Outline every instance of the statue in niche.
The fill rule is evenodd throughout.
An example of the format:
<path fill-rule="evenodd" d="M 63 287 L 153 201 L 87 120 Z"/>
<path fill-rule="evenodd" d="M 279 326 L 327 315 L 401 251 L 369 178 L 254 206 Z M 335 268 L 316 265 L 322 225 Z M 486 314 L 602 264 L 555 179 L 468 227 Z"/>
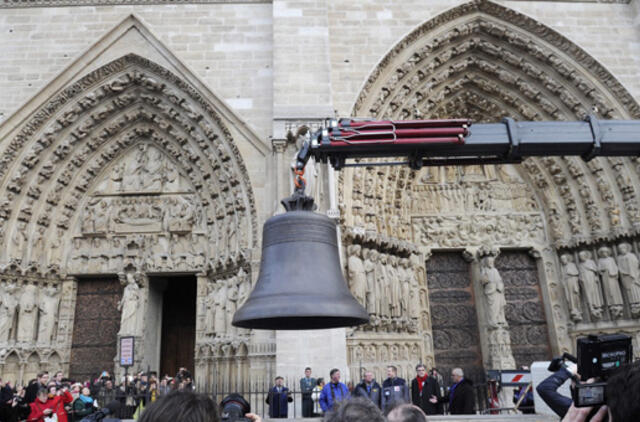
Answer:
<path fill-rule="evenodd" d="M 31 260 L 33 261 L 37 260 L 39 261 L 43 254 L 45 238 L 46 227 L 42 226 L 37 226 L 36 230 L 33 237 L 33 245 L 31 251 Z"/>
<path fill-rule="evenodd" d="M 508 326 L 505 316 L 505 312 L 506 300 L 504 294 L 504 283 L 500 274 L 494 265 L 494 257 L 488 256 L 482 259 L 480 274 L 480 281 L 483 287 L 487 305 L 487 323 L 490 328 L 495 329 Z"/>
<path fill-rule="evenodd" d="M 591 258 L 591 252 L 584 250 L 578 253 L 580 262 L 578 266 L 580 275 L 580 280 L 582 284 L 582 288 L 587 300 L 587 302 L 591 316 L 595 319 L 602 319 L 602 313 L 603 301 L 598 274 L 598 268 L 596 264 Z"/>
<path fill-rule="evenodd" d="M 221 337 L 222 335 L 226 334 L 227 323 L 226 318 L 227 294 L 227 286 L 224 280 L 219 280 L 216 282 L 219 286 L 217 289 L 217 294 L 215 297 L 215 306 L 214 331 L 217 337 Z"/>
<path fill-rule="evenodd" d="M 141 297 L 140 288 L 133 273 L 130 272 L 126 274 L 126 280 L 127 284 L 124 290 L 122 298 L 117 309 L 121 311 L 121 322 L 119 334 L 121 336 L 128 336 L 126 335 L 138 336 L 140 324 L 139 323 L 140 316 L 138 311 L 141 304 Z"/>
<path fill-rule="evenodd" d="M 560 256 L 560 261 L 562 265 L 563 283 L 566 298 L 569 308 L 571 319 L 575 322 L 580 322 L 582 318 L 580 297 L 579 276 L 579 270 L 573 261 L 573 257 L 569 254 L 564 254 Z"/>
<path fill-rule="evenodd" d="M 387 255 L 380 253 L 375 270 L 376 282 L 376 292 L 379 293 L 377 297 L 378 304 L 377 309 L 377 316 L 389 317 L 390 303 L 391 294 L 389 282 L 387 275 Z"/>
<path fill-rule="evenodd" d="M 205 302 L 206 311 L 205 332 L 207 334 L 215 334 L 215 323 L 217 307 L 216 306 L 216 298 L 218 294 L 216 284 L 211 284 L 208 289 L 208 293 Z"/>
<path fill-rule="evenodd" d="M 636 318 L 640 317 L 640 270 L 639 261 L 636 255 L 632 251 L 631 245 L 629 243 L 623 242 L 618 247 L 619 252 L 617 262 L 620 274 L 622 284 L 627 294 L 628 299 L 630 303 L 632 316 Z"/>
<path fill-rule="evenodd" d="M 149 148 L 147 161 L 147 165 L 145 170 L 146 174 L 142 188 L 146 190 L 157 191 L 161 190 L 165 179 L 164 172 L 164 162 L 162 153 L 157 148 Z"/>
<path fill-rule="evenodd" d="M 50 344 L 53 337 L 55 324 L 58 314 L 59 299 L 58 290 L 55 286 L 50 286 L 45 288 L 40 298 L 39 312 L 40 310 L 39 325 L 37 339 L 38 344 Z"/>
<path fill-rule="evenodd" d="M 27 223 L 23 221 L 19 221 L 14 233 L 13 238 L 13 247 L 12 256 L 17 259 L 24 260 L 25 255 L 27 247 Z"/>
<path fill-rule="evenodd" d="M 126 163 L 122 162 L 115 165 L 112 170 L 110 177 L 114 192 L 122 192 L 124 187 L 123 184 L 123 178 L 125 170 L 125 164 Z"/>
<path fill-rule="evenodd" d="M 226 314 L 226 318 L 228 323 L 227 330 L 230 335 L 233 335 L 237 329 L 231 324 L 234 315 L 237 309 L 238 289 L 236 276 L 233 276 L 228 279 L 224 281 L 227 286 L 227 295 Z"/>
<path fill-rule="evenodd" d="M 16 283 L 10 282 L 5 285 L 0 297 L 0 344 L 8 342 L 13 333 L 11 331 L 14 325 L 14 322 L 18 305 L 18 301 L 16 297 L 17 287 Z"/>
<path fill-rule="evenodd" d="M 23 291 L 19 303 L 19 312 L 17 336 L 17 341 L 21 343 L 31 343 L 34 341 L 38 308 L 37 303 L 37 286 L 33 284 L 25 284 L 22 289 Z"/>
<path fill-rule="evenodd" d="M 401 317 L 401 303 L 402 287 L 398 276 L 398 272 L 397 268 L 398 258 L 392 254 L 389 258 L 387 277 L 387 283 L 389 286 L 391 293 L 390 307 L 391 317 Z"/>
<path fill-rule="evenodd" d="M 413 300 L 411 294 L 411 278 L 409 262 L 408 258 L 402 258 L 399 262 L 399 277 L 401 285 L 401 298 L 400 302 L 401 306 L 401 315 L 405 316 L 412 317 L 411 306 L 412 306 L 411 301 Z"/>
<path fill-rule="evenodd" d="M 623 311 L 623 300 L 619 283 L 619 273 L 617 265 L 614 258 L 613 259 L 611 249 L 607 247 L 601 247 L 598 251 L 598 269 L 600 273 L 606 301 L 612 318 L 617 319 L 621 318 Z"/>
<path fill-rule="evenodd" d="M 363 305 L 366 305 L 367 281 L 363 261 L 360 256 L 361 250 L 361 245 L 349 245 L 348 250 L 349 256 L 347 264 L 348 264 L 348 275 L 351 291 L 358 302 Z"/>
<path fill-rule="evenodd" d="M 377 314 L 376 309 L 377 298 L 378 298 L 376 287 L 376 279 L 375 272 L 377 256 L 377 251 L 365 248 L 363 249 L 364 267 L 367 288 L 365 293 L 366 303 L 366 308 L 369 315 Z"/>

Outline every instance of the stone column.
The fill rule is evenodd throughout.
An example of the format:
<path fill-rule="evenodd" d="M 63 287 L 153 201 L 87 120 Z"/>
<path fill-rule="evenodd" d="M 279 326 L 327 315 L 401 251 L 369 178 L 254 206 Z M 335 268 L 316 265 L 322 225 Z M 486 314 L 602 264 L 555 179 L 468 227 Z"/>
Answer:
<path fill-rule="evenodd" d="M 70 369 L 70 362 L 72 342 L 76 300 L 77 298 L 77 290 L 78 280 L 74 277 L 67 277 L 62 282 L 58 319 L 58 325 L 57 334 L 54 340 L 53 346 L 60 352 L 61 362 L 64 372 L 68 374 Z"/>

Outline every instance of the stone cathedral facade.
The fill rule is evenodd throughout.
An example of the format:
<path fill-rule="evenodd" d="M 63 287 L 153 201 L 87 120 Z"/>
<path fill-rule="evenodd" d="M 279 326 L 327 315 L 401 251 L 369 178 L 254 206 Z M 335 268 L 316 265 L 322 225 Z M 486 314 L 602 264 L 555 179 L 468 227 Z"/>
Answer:
<path fill-rule="evenodd" d="M 425 1 L 227 0 L 182 1 L 126 0 L 0 0 L 0 283 L 0 376 L 25 383 L 41 369 L 61 370 L 77 378 L 93 377 L 106 368 L 120 374 L 118 340 L 132 335 L 135 340 L 135 369 L 171 373 L 187 365 L 203 390 L 238 391 L 265 385 L 276 375 L 294 378 L 309 364 L 320 377 L 335 365 L 355 381 L 366 368 L 382 378 L 386 364 L 397 364 L 401 376 L 411 376 L 418 361 L 445 370 L 460 365 L 478 381 L 488 369 L 510 369 L 575 349 L 576 336 L 620 332 L 632 335 L 636 354 L 640 353 L 640 160 L 633 158 L 534 158 L 517 165 L 422 168 L 376 166 L 375 159 L 338 172 L 318 162 L 308 165 L 309 189 L 322 211 L 338 219 L 345 276 L 353 293 L 372 316 L 367 326 L 316 332 L 291 333 L 237 329 L 230 325 L 233 314 L 249 294 L 258 277 L 262 223 L 281 209 L 277 202 L 292 191 L 290 164 L 307 131 L 320 128 L 326 117 L 369 117 L 379 119 L 470 118 L 477 122 L 496 122 L 507 116 L 519 120 L 577 120 L 590 114 L 606 119 L 639 119 L 640 3 L 636 0 L 537 2 L 522 0 Z"/>

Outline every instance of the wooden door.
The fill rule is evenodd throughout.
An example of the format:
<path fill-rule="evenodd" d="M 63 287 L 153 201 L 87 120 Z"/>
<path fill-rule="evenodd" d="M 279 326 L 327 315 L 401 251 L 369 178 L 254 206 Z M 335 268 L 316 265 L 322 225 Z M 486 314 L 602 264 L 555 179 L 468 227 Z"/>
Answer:
<path fill-rule="evenodd" d="M 196 304 L 196 277 L 177 277 L 168 279 L 168 284 L 163 296 L 161 355 L 161 375 L 168 374 L 174 377 L 180 367 L 186 367 L 193 375 L 194 367 L 195 342 Z"/>

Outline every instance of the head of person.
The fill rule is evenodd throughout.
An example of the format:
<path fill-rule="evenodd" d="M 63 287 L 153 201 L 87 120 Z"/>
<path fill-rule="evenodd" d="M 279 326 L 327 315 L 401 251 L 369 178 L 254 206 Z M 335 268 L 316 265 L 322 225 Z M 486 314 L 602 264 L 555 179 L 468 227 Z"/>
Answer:
<path fill-rule="evenodd" d="M 387 369 L 387 376 L 390 378 L 396 378 L 397 374 L 397 368 L 394 366 L 388 366 Z"/>
<path fill-rule="evenodd" d="M 464 373 L 462 369 L 460 368 L 454 368 L 451 373 L 451 378 L 454 383 L 458 383 L 459 382 L 463 379 L 464 375 Z"/>
<path fill-rule="evenodd" d="M 55 396 L 57 392 L 57 388 L 55 384 L 51 384 L 48 386 L 48 390 L 49 396 Z"/>
<path fill-rule="evenodd" d="M 640 414 L 640 360 L 634 363 L 623 367 L 607 380 L 606 393 L 606 403 L 609 410 L 609 422 L 628 422 L 637 421 Z"/>
<path fill-rule="evenodd" d="M 372 422 L 384 422 L 385 420 L 383 415 L 378 407 L 369 399 L 360 397 L 356 397 L 349 400 L 342 401 L 332 410 L 325 415 L 324 422 L 359 422 L 363 421 Z"/>
<path fill-rule="evenodd" d="M 426 370 L 425 366 L 421 364 L 418 364 L 415 369 L 416 369 L 416 373 L 418 377 L 422 378 L 426 376 L 427 373 Z"/>
<path fill-rule="evenodd" d="M 312 372 L 311 368 L 310 367 L 306 367 L 304 371 L 305 377 L 310 377 Z"/>
<path fill-rule="evenodd" d="M 47 385 L 49 381 L 49 373 L 46 371 L 37 374 L 38 381 L 43 385 Z"/>
<path fill-rule="evenodd" d="M 414 405 L 405 403 L 395 407 L 388 413 L 387 418 L 387 422 L 428 422 L 425 413 L 418 407 Z"/>
<path fill-rule="evenodd" d="M 325 385 L 325 381 L 323 377 L 317 379 L 317 385 L 321 387 L 323 387 Z"/>
<path fill-rule="evenodd" d="M 55 380 L 57 383 L 61 383 L 63 379 L 63 373 L 60 371 L 58 371 L 55 375 Z"/>
<path fill-rule="evenodd" d="M 374 376 L 372 372 L 370 371 L 365 371 L 363 380 L 364 378 L 365 383 L 369 384 L 373 382 Z"/>
<path fill-rule="evenodd" d="M 220 419 L 216 403 L 208 396 L 186 391 L 181 392 L 175 392 L 161 397 L 157 400 L 149 405 L 142 414 L 138 422 L 173 422 L 177 421 L 186 422 L 219 422 Z"/>
<path fill-rule="evenodd" d="M 340 380 L 340 373 L 339 369 L 335 368 L 332 368 L 330 372 L 330 378 L 332 383 L 338 383 Z"/>
<path fill-rule="evenodd" d="M 275 385 L 278 387 L 282 387 L 284 383 L 284 381 L 283 377 L 279 376 L 275 378 Z"/>
<path fill-rule="evenodd" d="M 108 389 L 112 389 L 113 387 L 113 383 L 110 379 L 105 382 L 105 387 Z"/>
<path fill-rule="evenodd" d="M 81 394 L 86 397 L 90 397 L 91 393 L 89 388 L 87 387 L 83 387 L 81 391 Z"/>
<path fill-rule="evenodd" d="M 49 397 L 49 390 L 46 388 L 40 388 L 37 393 L 37 400 L 38 400 L 43 403 L 46 403 Z"/>

